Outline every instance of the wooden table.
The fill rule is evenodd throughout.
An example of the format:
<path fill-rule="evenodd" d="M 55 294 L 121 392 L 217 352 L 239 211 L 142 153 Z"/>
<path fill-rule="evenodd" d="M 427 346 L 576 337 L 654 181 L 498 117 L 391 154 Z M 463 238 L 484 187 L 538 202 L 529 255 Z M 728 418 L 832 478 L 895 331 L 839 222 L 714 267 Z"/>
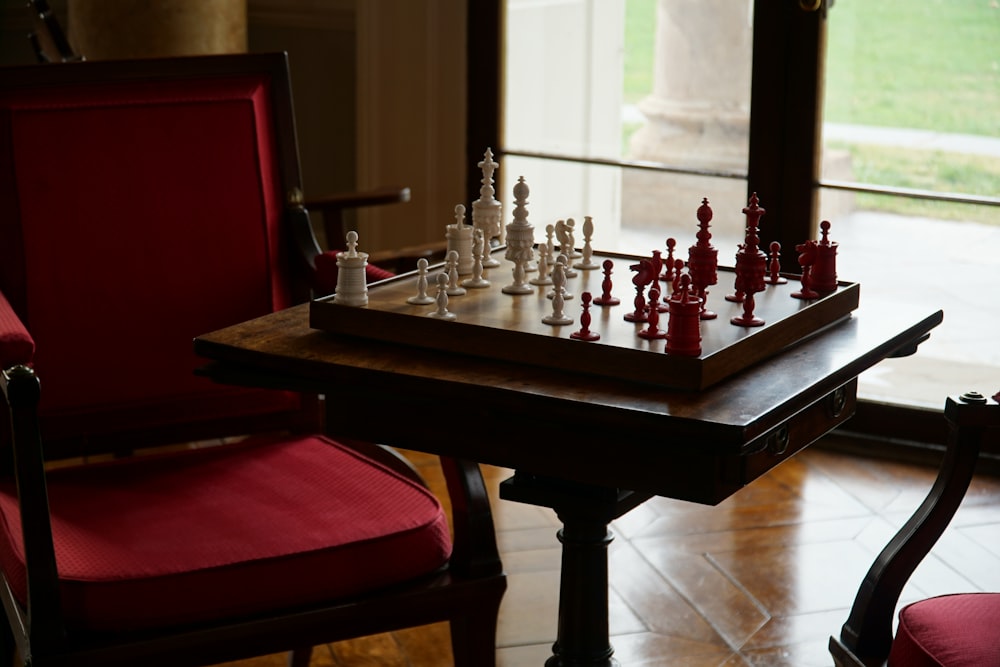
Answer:
<path fill-rule="evenodd" d="M 195 352 L 212 361 L 203 372 L 218 381 L 325 393 L 333 432 L 416 450 L 510 468 L 517 472 L 501 485 L 501 498 L 554 508 L 563 525 L 558 536 L 563 548 L 558 636 L 548 667 L 616 665 L 609 639 L 607 552 L 610 522 L 655 495 L 715 505 L 848 419 L 854 411 L 858 375 L 884 358 L 909 354 L 942 320 L 942 313 L 901 308 L 897 311 L 858 309 L 847 319 L 811 339 L 701 392 L 663 389 L 632 382 L 327 333 L 310 328 L 308 304 L 197 337 Z"/>

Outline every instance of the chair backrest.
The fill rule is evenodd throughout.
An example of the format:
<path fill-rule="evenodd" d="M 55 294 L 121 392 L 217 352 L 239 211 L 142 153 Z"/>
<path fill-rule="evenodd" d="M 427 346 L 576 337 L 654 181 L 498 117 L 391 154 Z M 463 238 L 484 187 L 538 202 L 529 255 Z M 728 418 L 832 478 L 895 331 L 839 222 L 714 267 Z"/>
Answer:
<path fill-rule="evenodd" d="M 194 374 L 199 362 L 192 350 L 192 339 L 199 334 L 285 308 L 309 295 L 293 253 L 287 210 L 300 187 L 287 61 L 283 53 L 128 61 L 88 62 L 0 69 L 0 288 L 36 341 L 35 367 L 42 381 L 41 425 L 46 439 L 90 441 L 154 429 L 166 439 L 200 437 L 270 427 L 300 410 L 300 400 L 296 395 L 218 386 Z"/>
<path fill-rule="evenodd" d="M 76 52 L 71 45 L 58 19 L 51 9 L 47 0 L 29 0 L 26 7 L 30 13 L 33 24 L 33 30 L 28 34 L 37 59 L 40 63 L 71 62 L 83 60 L 83 56 Z"/>

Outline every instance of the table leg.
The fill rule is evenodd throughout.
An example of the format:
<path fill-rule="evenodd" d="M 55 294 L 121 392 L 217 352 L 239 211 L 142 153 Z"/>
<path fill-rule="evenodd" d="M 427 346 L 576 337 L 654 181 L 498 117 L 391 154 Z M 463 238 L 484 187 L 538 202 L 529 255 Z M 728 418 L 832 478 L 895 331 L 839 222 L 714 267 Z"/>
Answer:
<path fill-rule="evenodd" d="M 613 538 L 606 522 L 559 514 L 564 526 L 557 534 L 562 546 L 558 627 L 558 638 L 553 647 L 553 656 L 546 661 L 546 667 L 611 667 L 619 664 L 612 658 L 613 648 L 610 643 L 608 617 L 608 570 L 607 549 Z"/>
<path fill-rule="evenodd" d="M 519 472 L 501 484 L 500 495 L 503 499 L 554 508 L 563 525 L 557 535 L 562 547 L 558 632 L 552 655 L 545 663 L 545 667 L 619 667 L 610 642 L 608 618 L 608 546 L 613 539 L 608 527 L 609 523 L 650 497 L 624 490 L 569 483 Z"/>

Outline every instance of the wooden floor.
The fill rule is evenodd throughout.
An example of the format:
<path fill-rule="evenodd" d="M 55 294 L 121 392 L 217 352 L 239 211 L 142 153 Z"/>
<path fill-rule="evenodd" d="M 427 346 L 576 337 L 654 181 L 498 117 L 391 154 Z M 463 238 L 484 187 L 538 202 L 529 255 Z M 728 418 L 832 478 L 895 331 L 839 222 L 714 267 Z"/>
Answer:
<path fill-rule="evenodd" d="M 610 555 L 612 644 L 623 667 L 830 666 L 826 647 L 829 634 L 839 632 L 860 581 L 879 549 L 919 504 L 930 487 L 935 471 L 924 467 L 859 458 L 813 446 L 715 508 L 656 498 L 616 521 Z M 560 552 L 554 535 L 559 524 L 550 510 L 494 499 L 494 513 L 509 587 L 502 608 L 497 641 L 500 667 L 542 666 L 555 636 Z M 906 599 L 959 590 L 1000 590 L 1000 478 L 978 475 L 954 521 L 903 595 Z M 316 648 L 311 665 L 346 667 L 439 667 L 451 665 L 447 625 L 437 625 Z M 434 457 L 416 454 L 413 458 L 434 484 L 441 484 Z M 281 667 L 284 655 L 227 664 L 240 667 Z M 492 493 L 510 471 L 484 468 Z"/>

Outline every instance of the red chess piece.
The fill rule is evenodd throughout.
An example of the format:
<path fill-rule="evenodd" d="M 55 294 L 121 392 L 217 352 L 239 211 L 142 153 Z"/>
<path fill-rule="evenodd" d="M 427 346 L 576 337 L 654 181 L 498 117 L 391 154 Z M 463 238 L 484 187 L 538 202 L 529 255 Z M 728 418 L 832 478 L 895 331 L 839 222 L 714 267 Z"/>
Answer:
<path fill-rule="evenodd" d="M 658 328 L 659 318 L 659 308 L 650 307 L 648 310 L 647 319 L 648 324 L 647 328 L 639 331 L 637 335 L 648 340 L 665 338 L 667 333 L 663 330 Z M 659 302 L 660 292 L 658 285 L 658 281 L 654 281 L 650 289 L 649 298 L 650 306 Z"/>
<path fill-rule="evenodd" d="M 682 274 L 678 288 L 671 297 L 665 348 L 665 353 L 686 356 L 699 356 L 701 352 L 700 315 L 702 307 L 701 299 L 691 292 L 691 282 L 689 274 Z"/>
<path fill-rule="evenodd" d="M 633 271 L 637 273 L 632 277 L 632 281 L 636 288 L 636 295 L 634 301 L 635 310 L 624 315 L 624 320 L 632 322 L 647 322 L 647 314 L 646 301 L 644 292 L 646 285 L 656 278 L 657 274 L 652 272 L 652 262 L 647 259 L 640 259 L 639 263 L 628 267 Z"/>
<path fill-rule="evenodd" d="M 724 300 L 737 303 L 743 303 L 746 294 L 740 289 L 739 284 L 735 285 L 735 290 L 733 294 L 725 295 Z M 745 247 L 745 244 L 739 244 L 736 256 L 737 263 L 739 258 Z M 738 282 L 738 275 L 737 277 L 737 284 Z"/>
<path fill-rule="evenodd" d="M 718 264 L 717 258 L 718 252 L 710 243 L 711 235 L 709 228 L 713 212 L 706 197 L 697 211 L 697 217 L 699 221 L 699 230 L 697 234 L 697 242 L 689 248 L 688 266 L 694 292 L 702 301 L 701 319 L 710 320 L 718 317 L 715 312 L 706 309 L 707 297 L 707 287 L 716 284 L 718 280 L 717 268 Z"/>
<path fill-rule="evenodd" d="M 758 204 L 757 194 L 751 196 L 749 204 L 743 211 L 747 217 L 747 233 L 744 245 L 737 254 L 735 271 L 736 293 L 744 295 L 742 315 L 731 318 L 731 323 L 740 326 L 760 326 L 764 324 L 764 320 L 754 315 L 755 301 L 755 293 L 765 290 L 766 256 L 758 247 L 759 241 L 758 233 L 759 219 L 765 212 Z"/>
<path fill-rule="evenodd" d="M 811 267 L 815 263 L 817 247 L 818 243 L 814 240 L 809 240 L 804 243 L 796 246 L 796 250 L 800 253 L 798 258 L 798 262 L 802 270 L 801 277 L 801 289 L 791 294 L 792 297 L 806 300 L 814 299 L 821 295 L 811 287 Z"/>
<path fill-rule="evenodd" d="M 788 280 L 780 275 L 780 242 L 774 241 L 770 243 L 769 270 L 769 274 L 765 281 L 767 283 L 773 285 L 786 284 Z"/>
<path fill-rule="evenodd" d="M 834 292 L 837 288 L 836 258 L 838 246 L 837 242 L 831 242 L 828 237 L 830 228 L 830 222 L 825 220 L 820 223 L 821 233 L 821 239 L 817 245 L 815 262 L 812 267 L 810 274 L 811 287 L 819 294 L 828 294 Z"/>
<path fill-rule="evenodd" d="M 592 296 L 590 292 L 582 292 L 581 297 L 582 312 L 580 320 L 581 322 L 581 329 L 570 334 L 571 339 L 590 341 L 594 341 L 599 339 L 601 335 L 596 332 L 591 331 L 589 327 L 591 322 L 590 305 L 592 300 Z"/>
<path fill-rule="evenodd" d="M 674 281 L 674 252 L 676 244 L 676 240 L 673 238 L 667 238 L 666 241 L 667 253 L 667 257 L 664 263 L 664 271 L 660 278 L 662 280 L 670 282 Z"/>
<path fill-rule="evenodd" d="M 611 294 L 612 286 L 611 276 L 614 262 L 609 259 L 605 259 L 602 265 L 603 271 L 602 292 L 601 296 L 593 299 L 593 303 L 602 306 L 612 306 L 620 304 L 620 300 Z"/>
<path fill-rule="evenodd" d="M 654 279 L 650 284 L 650 294 L 652 294 L 652 287 L 656 285 L 657 297 L 655 298 L 650 295 L 647 304 L 647 310 L 652 308 L 655 304 L 660 313 L 666 313 L 668 308 L 665 299 L 662 303 L 659 298 L 660 290 L 658 286 L 658 280 Z M 652 272 L 654 276 L 659 276 L 663 263 L 660 250 L 653 250 L 651 259 L 652 265 Z"/>
<path fill-rule="evenodd" d="M 674 259 L 674 270 L 673 279 L 671 287 L 671 294 L 679 289 L 680 280 L 684 266 L 684 261 L 681 259 Z"/>

